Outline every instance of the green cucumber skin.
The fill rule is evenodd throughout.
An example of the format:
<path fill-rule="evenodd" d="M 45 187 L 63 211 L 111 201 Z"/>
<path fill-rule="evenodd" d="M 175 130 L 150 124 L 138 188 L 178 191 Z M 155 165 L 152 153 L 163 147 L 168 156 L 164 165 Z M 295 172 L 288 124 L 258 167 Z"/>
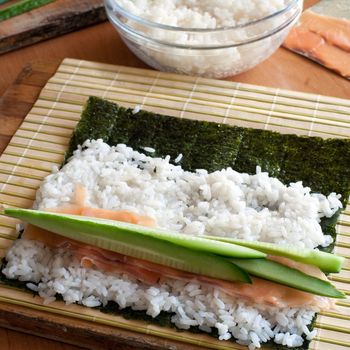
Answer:
<path fill-rule="evenodd" d="M 21 1 L 13 4 L 1 10 L 0 11 L 0 22 L 9 19 L 9 18 L 17 16 L 34 9 L 47 4 L 54 1 L 55 0 L 23 0 Z M 3 3 L 7 1 L 3 1 L 2 3 Z"/>
<path fill-rule="evenodd" d="M 233 245 L 229 243 L 214 241 L 205 239 L 198 237 L 189 236 L 176 233 L 172 233 L 164 230 L 154 228 L 150 228 L 118 221 L 99 219 L 90 217 L 72 216 L 67 215 L 67 217 L 74 217 L 75 220 L 79 221 L 83 224 L 88 222 L 97 224 L 96 230 L 98 230 L 98 224 L 104 225 L 105 228 L 113 231 L 113 234 L 121 233 L 131 235 L 139 234 L 167 241 L 183 247 L 208 253 L 218 254 L 222 256 L 238 258 L 262 258 L 266 257 L 266 254 L 256 250 L 238 245 Z M 47 212 L 42 212 L 43 218 L 47 216 Z M 40 215 L 40 211 L 36 211 L 36 215 Z M 111 235 L 110 238 L 114 238 Z"/>
<path fill-rule="evenodd" d="M 255 249 L 270 255 L 280 256 L 292 259 L 299 262 L 319 267 L 323 271 L 329 273 L 339 273 L 345 260 L 343 257 L 335 255 L 334 254 L 312 249 L 295 248 L 290 246 L 286 247 L 271 243 L 247 241 L 223 237 L 209 236 L 204 236 L 204 238 L 245 246 Z"/>
<path fill-rule="evenodd" d="M 332 298 L 346 298 L 345 294 L 337 290 L 331 283 L 306 274 L 300 271 L 270 260 L 262 259 L 230 259 L 234 264 L 240 267 L 250 274 L 257 277 L 265 279 L 313 294 L 319 295 Z"/>
<path fill-rule="evenodd" d="M 21 219 L 42 228 L 69 238 L 127 255 L 161 264 L 189 272 L 230 281 L 237 281 L 250 282 L 249 274 L 314 294 L 335 298 L 344 298 L 344 294 L 339 291 L 330 283 L 305 274 L 297 270 L 278 263 L 264 259 L 230 259 L 209 253 L 205 253 L 179 246 L 173 243 L 127 229 L 136 225 L 86 217 L 59 214 L 34 210 L 7 208 L 3 212 L 7 215 Z M 147 229 L 139 227 L 141 231 Z"/>
<path fill-rule="evenodd" d="M 188 272 L 233 282 L 239 281 L 249 283 L 251 282 L 249 275 L 243 270 L 233 264 L 225 258 L 213 254 L 196 251 L 162 240 L 140 234 L 132 234 L 126 231 L 122 231 L 113 226 L 103 223 L 103 220 L 97 220 L 83 217 L 50 213 L 33 210 L 8 208 L 4 210 L 6 215 L 20 219 L 46 230 L 50 231 L 68 238 L 134 257 Z"/>

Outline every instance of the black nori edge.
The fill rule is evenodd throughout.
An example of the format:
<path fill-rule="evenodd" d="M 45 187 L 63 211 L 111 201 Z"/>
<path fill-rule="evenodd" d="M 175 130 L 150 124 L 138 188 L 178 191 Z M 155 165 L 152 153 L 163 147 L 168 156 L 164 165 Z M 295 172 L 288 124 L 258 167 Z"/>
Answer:
<path fill-rule="evenodd" d="M 184 169 L 191 171 L 201 168 L 213 171 L 229 167 L 241 172 L 255 173 L 257 164 L 264 171 L 286 183 L 301 181 L 313 191 L 327 195 L 332 192 L 341 194 L 344 207 L 350 194 L 350 139 L 324 139 L 317 137 L 308 137 L 293 135 L 285 135 L 270 131 L 231 126 L 209 122 L 176 118 L 143 111 L 134 114 L 133 110 L 120 107 L 116 104 L 96 97 L 90 97 L 86 104 L 82 117 L 73 134 L 66 154 L 65 163 L 74 150 L 86 140 L 101 138 L 110 145 L 124 143 L 143 153 L 143 147 L 151 147 L 155 149 L 154 157 L 171 155 L 171 164 L 181 152 L 183 157 L 180 163 Z M 141 311 L 135 312 L 129 308 L 121 310 L 115 303 L 108 303 L 107 307 L 101 307 L 100 311 L 119 314 L 126 318 L 142 320 L 169 327 L 176 327 L 170 322 L 171 314 L 163 312 L 156 320 Z M 336 237 L 335 226 L 340 210 L 334 216 L 322 220 L 321 225 L 324 233 Z M 1 281 L 27 290 L 24 282 L 8 280 L 1 274 Z M 292 349 L 270 342 L 267 344 L 279 350 Z M 296 350 L 304 350 L 308 348 L 309 341 L 305 340 L 302 347 L 292 348 Z M 334 245 L 320 249 L 327 251 L 332 250 Z M 198 327 L 191 327 L 190 331 L 199 332 Z M 313 328 L 315 317 L 309 329 Z M 213 336 L 218 336 L 212 331 Z"/>
<path fill-rule="evenodd" d="M 89 135 L 89 138 L 94 139 L 102 139 L 106 142 L 109 140 L 114 124 L 117 119 L 119 108 L 117 105 L 96 97 L 90 97 L 87 102 L 83 111 L 79 122 L 72 135 L 65 157 L 65 163 L 72 154 L 74 150 L 86 140 L 86 135 Z"/>

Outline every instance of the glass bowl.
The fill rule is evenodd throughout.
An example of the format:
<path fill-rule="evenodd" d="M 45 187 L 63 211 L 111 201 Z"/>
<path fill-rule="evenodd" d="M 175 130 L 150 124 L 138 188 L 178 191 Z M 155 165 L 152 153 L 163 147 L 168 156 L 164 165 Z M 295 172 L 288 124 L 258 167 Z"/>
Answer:
<path fill-rule="evenodd" d="M 185 28 L 166 25 L 150 21 L 134 15 L 124 9 L 118 4 L 118 0 L 105 0 L 106 11 L 110 21 L 119 33 L 122 39 L 133 53 L 150 66 L 158 70 L 190 75 L 194 75 L 215 78 L 222 78 L 238 74 L 254 67 L 274 53 L 282 43 L 286 36 L 301 14 L 303 4 L 302 0 L 289 0 L 284 8 L 266 17 L 237 26 L 212 29 Z"/>

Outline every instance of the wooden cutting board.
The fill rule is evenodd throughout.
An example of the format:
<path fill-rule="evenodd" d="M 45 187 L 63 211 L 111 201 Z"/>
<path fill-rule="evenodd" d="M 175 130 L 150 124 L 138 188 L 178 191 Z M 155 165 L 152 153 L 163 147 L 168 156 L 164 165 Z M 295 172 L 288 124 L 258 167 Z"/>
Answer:
<path fill-rule="evenodd" d="M 51 77 L 59 64 L 59 62 L 46 63 L 40 63 L 30 64 L 24 68 L 15 81 L 0 98 L 0 154 L 1 154 L 9 142 L 11 138 L 22 122 L 24 118 L 29 111 L 36 100 L 42 88 L 50 77 Z"/>
<path fill-rule="evenodd" d="M 103 4 L 103 0 L 57 0 L 44 6 L 2 22 L 0 22 L 0 54 L 7 52 L 26 46 L 85 27 L 94 24 L 107 20 Z M 17 1 L 9 1 L 6 5 L 13 3 Z"/>

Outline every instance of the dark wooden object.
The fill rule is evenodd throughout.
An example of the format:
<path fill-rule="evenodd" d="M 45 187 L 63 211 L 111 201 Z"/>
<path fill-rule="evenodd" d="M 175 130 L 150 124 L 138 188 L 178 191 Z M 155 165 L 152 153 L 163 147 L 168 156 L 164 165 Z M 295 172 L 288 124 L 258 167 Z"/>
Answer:
<path fill-rule="evenodd" d="M 104 9 L 103 0 L 57 0 L 44 6 L 2 22 L 0 22 L 0 54 L 33 44 L 43 40 L 71 32 L 84 27 L 101 22 L 106 20 L 106 14 Z"/>
<path fill-rule="evenodd" d="M 39 336 L 61 341 L 81 347 L 93 350 L 112 350 L 116 349 L 125 350 L 191 350 L 201 350 L 202 348 L 197 346 L 184 344 L 173 340 L 168 340 L 149 335 L 141 334 L 120 329 L 111 326 L 96 324 L 86 321 L 73 319 L 65 316 L 49 314 L 45 312 L 34 310 L 30 310 L 20 306 L 0 303 L 0 327 L 16 330 Z"/>

